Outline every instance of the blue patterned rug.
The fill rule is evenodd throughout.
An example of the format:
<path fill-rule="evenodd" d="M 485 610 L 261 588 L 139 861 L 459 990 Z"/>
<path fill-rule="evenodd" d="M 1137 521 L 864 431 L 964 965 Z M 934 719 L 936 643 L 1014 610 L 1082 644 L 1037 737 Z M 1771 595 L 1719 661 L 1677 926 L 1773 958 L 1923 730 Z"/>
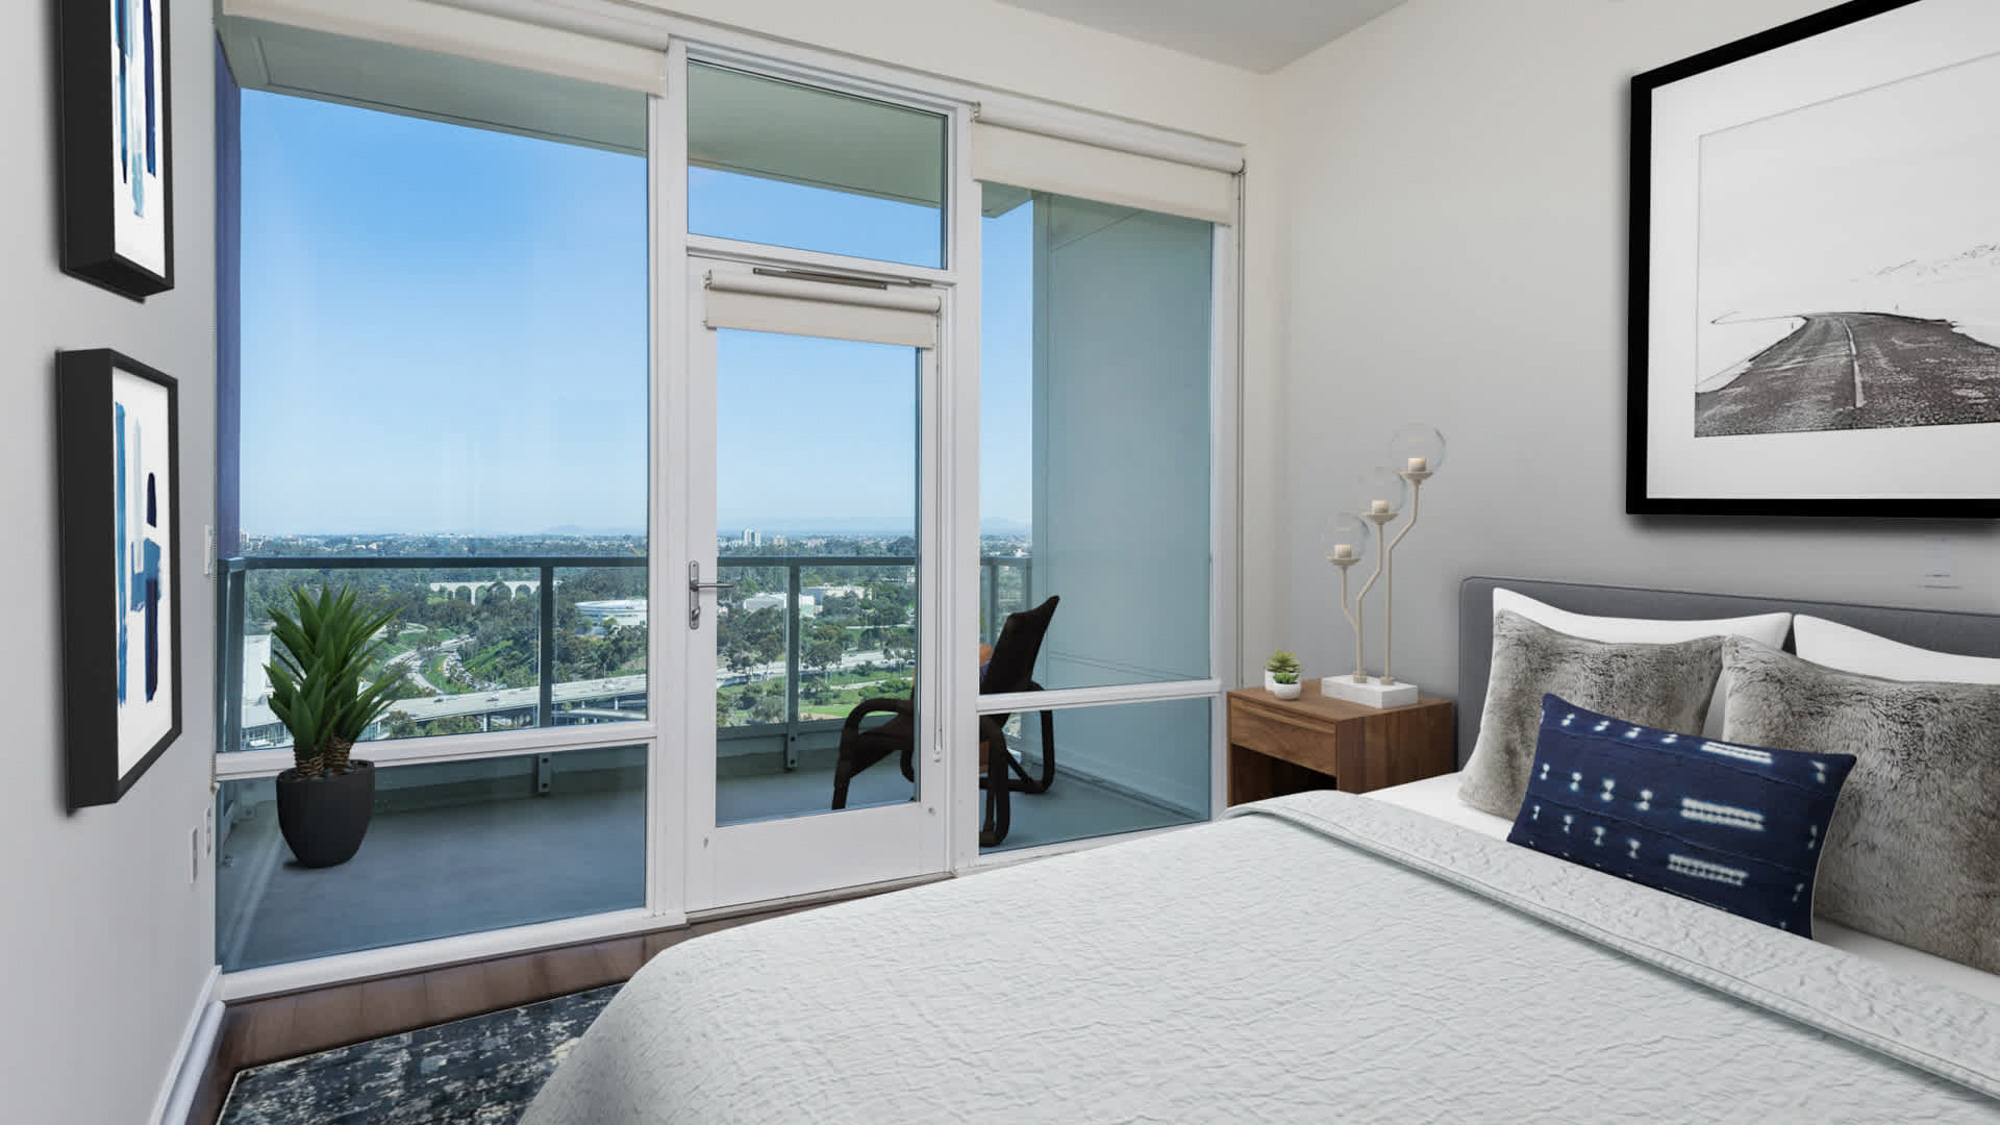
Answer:
<path fill-rule="evenodd" d="M 517 1120 L 553 1070 L 619 988 L 615 985 L 248 1069 L 238 1074 L 219 1119 L 219 1125 L 462 1125 L 510 1125 Z"/>

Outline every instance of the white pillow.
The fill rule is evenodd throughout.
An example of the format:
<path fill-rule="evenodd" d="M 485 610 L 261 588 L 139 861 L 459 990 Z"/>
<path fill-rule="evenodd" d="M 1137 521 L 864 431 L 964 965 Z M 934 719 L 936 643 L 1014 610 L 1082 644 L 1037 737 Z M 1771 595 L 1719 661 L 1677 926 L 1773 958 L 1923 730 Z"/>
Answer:
<path fill-rule="evenodd" d="M 1722 619 L 1682 620 L 1593 616 L 1566 611 L 1504 588 L 1495 588 L 1492 597 L 1494 614 L 1507 609 L 1548 628 L 1582 639 L 1608 643 L 1671 644 L 1715 635 L 1748 637 L 1774 649 L 1781 649 L 1793 623 L 1793 614 L 1781 612 Z M 1702 735 L 1715 740 L 1721 737 L 1727 676 L 1719 677 Z"/>
<path fill-rule="evenodd" d="M 1952 682 L 2000 686 L 2000 659 L 1969 656 L 1931 650 L 1896 642 L 1865 631 L 1812 616 L 1801 615 L 1796 618 L 1796 653 L 1805 660 L 1840 671 L 1905 682 Z"/>

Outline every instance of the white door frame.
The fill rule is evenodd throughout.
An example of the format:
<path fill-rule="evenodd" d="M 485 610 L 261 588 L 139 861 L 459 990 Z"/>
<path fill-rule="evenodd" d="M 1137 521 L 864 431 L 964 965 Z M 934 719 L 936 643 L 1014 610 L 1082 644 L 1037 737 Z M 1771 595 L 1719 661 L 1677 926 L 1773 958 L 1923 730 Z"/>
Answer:
<path fill-rule="evenodd" d="M 661 623 L 683 637 L 687 703 L 682 713 L 686 767 L 685 910 L 689 913 L 782 900 L 839 888 L 905 880 L 943 873 L 947 868 L 949 765 L 941 717 L 948 669 L 943 589 L 947 573 L 940 479 L 943 409 L 936 325 L 944 314 L 929 315 L 933 326 L 930 346 L 915 347 L 919 379 L 917 696 L 920 764 L 916 800 L 876 807 L 818 811 L 790 818 L 717 825 L 714 596 L 678 589 L 661 599 Z M 742 262 L 706 251 L 690 254 L 684 278 L 686 303 L 685 493 L 680 520 L 689 561 L 699 564 L 704 582 L 717 576 L 718 337 L 707 316 L 710 292 L 703 280 L 713 271 L 744 267 Z M 830 300 L 816 305 L 822 323 L 860 322 L 871 310 Z M 868 339 L 867 329 L 858 323 L 851 331 L 828 328 L 824 338 Z M 702 598 L 702 626 L 688 628 L 688 598 Z"/>

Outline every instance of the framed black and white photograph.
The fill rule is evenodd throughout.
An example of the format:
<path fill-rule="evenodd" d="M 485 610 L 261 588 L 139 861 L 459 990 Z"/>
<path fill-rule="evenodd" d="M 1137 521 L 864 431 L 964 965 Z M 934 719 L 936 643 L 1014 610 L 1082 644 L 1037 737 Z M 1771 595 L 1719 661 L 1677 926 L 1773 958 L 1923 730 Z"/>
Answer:
<path fill-rule="evenodd" d="M 60 0 L 60 108 L 62 229 L 61 256 L 64 271 L 138 300 L 174 287 L 173 201 L 168 22 L 168 0 Z"/>
<path fill-rule="evenodd" d="M 1628 509 L 1629 513 L 1942 517 L 2000 517 L 2000 4 L 1989 0 L 1859 0 L 1633 79 Z"/>
<path fill-rule="evenodd" d="M 58 473 L 64 726 L 68 804 L 73 809 L 116 802 L 179 735 L 182 726 L 177 384 L 171 377 L 110 350 L 59 352 L 57 359 Z"/>

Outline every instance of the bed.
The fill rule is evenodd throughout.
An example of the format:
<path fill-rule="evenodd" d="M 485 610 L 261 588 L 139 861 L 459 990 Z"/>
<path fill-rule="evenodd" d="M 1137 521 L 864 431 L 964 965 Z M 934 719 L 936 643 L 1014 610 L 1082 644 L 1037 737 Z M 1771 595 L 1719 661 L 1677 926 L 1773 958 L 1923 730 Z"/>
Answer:
<path fill-rule="evenodd" d="M 1450 777 L 1370 795 L 1308 793 L 1236 809 L 1219 823 L 789 916 L 692 940 L 664 952 L 631 981 L 573 1050 L 523 1119 L 531 1125 L 637 1122 L 920 1121 L 1993 1121 L 2000 1118 L 2000 977 L 1823 925 L 1815 942 L 1503 842 L 1507 822 L 1458 806 Z M 1510 587 L 1581 612 L 1701 617 L 1801 604 L 1508 581 Z M 1912 613 L 1815 604 L 1806 610 L 1915 643 L 2000 656 L 2000 620 L 1976 615 Z M 1493 580 L 1471 579 L 1463 591 L 1461 715 L 1477 716 Z"/>

